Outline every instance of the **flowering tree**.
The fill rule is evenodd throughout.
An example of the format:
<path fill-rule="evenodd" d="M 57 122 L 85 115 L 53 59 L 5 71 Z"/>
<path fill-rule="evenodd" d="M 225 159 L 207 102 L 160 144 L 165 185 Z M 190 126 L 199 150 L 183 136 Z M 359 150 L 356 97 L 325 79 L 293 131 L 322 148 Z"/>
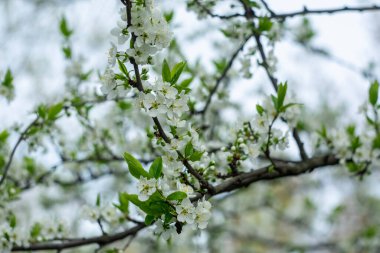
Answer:
<path fill-rule="evenodd" d="M 67 60 L 66 90 L 60 101 L 50 104 L 41 104 L 31 113 L 33 117 L 0 132 L 0 190 L 1 194 L 0 217 L 0 252 L 52 250 L 61 251 L 74 248 L 74 253 L 87 246 L 95 246 L 98 252 L 123 252 L 137 235 L 168 241 L 180 240 L 201 232 L 208 234 L 210 244 L 218 227 L 217 213 L 224 212 L 225 216 L 237 217 L 246 211 L 239 205 L 230 214 L 223 209 L 225 199 L 234 199 L 242 189 L 261 181 L 269 181 L 314 172 L 326 167 L 336 170 L 347 169 L 340 177 L 355 176 L 349 180 L 362 179 L 378 168 L 380 163 L 380 131 L 378 83 L 368 71 L 363 74 L 369 79 L 368 97 L 363 99 L 360 120 L 353 124 L 330 126 L 328 121 L 312 125 L 302 103 L 290 93 L 292 85 L 276 76 L 276 60 L 273 49 L 284 33 L 287 20 L 293 17 L 329 13 L 380 10 L 379 6 L 350 7 L 312 10 L 306 8 L 300 11 L 289 13 L 275 13 L 266 1 L 232 0 L 230 8 L 220 10 L 217 1 L 187 0 L 187 7 L 206 22 L 215 19 L 222 21 L 221 31 L 234 47 L 232 53 L 214 62 L 215 71 L 210 73 L 197 63 L 191 64 L 184 58 L 174 32 L 170 26 L 174 13 L 162 13 L 152 0 L 121 0 L 118 25 L 110 31 L 114 42 L 108 52 L 108 66 L 100 75 L 101 86 L 88 78 L 95 73 L 83 70 L 72 48 L 72 36 L 74 32 L 65 18 L 61 19 L 59 26 L 63 41 L 62 51 Z M 27 191 L 44 184 L 46 190 L 58 186 L 66 189 L 61 200 L 70 203 L 80 196 L 79 185 L 111 175 L 115 181 L 105 189 L 92 189 L 97 201 L 81 203 L 79 213 L 70 223 L 55 221 L 49 223 L 33 220 L 29 223 L 13 206 Z M 228 97 L 228 85 L 243 78 L 251 80 L 254 67 L 264 69 L 273 90 L 264 95 L 248 115 L 244 115 Z M 324 249 L 344 252 L 355 240 L 340 244 L 339 239 L 318 241 L 310 245 L 292 242 L 291 237 L 284 241 L 272 240 L 244 233 L 236 236 L 242 240 L 246 237 L 285 250 L 296 252 Z M 295 32 L 298 43 L 317 53 L 331 57 L 310 45 L 314 32 L 306 17 Z M 13 72 L 9 68 L 1 78 L 0 93 L 10 102 L 14 97 Z M 376 222 L 374 226 L 364 227 L 360 232 L 365 238 L 373 239 L 377 233 Z M 59 162 L 51 167 L 43 166 L 42 153 L 59 158 Z M 91 114 L 104 110 L 104 127 L 95 123 Z M 268 207 L 271 197 L 261 191 L 258 207 Z M 222 112 L 232 108 L 239 119 L 233 124 Z M 87 220 L 96 225 L 96 229 L 71 229 Z M 312 215 L 315 207 L 309 198 L 303 211 Z M 105 191 L 111 191 L 115 198 L 108 202 L 101 197 Z M 77 136 L 73 140 L 65 137 L 77 125 Z M 231 73 L 237 59 L 241 62 L 238 74 Z M 249 193 L 245 201 L 257 202 L 257 197 Z M 279 202 L 292 196 L 277 194 Z M 342 206 L 338 206 L 331 215 L 342 213 Z M 23 145 L 27 147 L 23 154 L 19 150 Z M 95 248 L 89 247 L 84 252 L 91 252 Z M 283 212 L 275 212 L 286 219 Z M 278 187 L 268 183 L 267 188 Z"/>

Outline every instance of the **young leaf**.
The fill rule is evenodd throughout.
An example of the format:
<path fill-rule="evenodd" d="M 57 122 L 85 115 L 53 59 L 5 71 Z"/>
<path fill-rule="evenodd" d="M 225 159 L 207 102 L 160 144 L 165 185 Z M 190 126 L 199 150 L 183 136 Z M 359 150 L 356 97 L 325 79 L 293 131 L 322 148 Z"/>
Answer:
<path fill-rule="evenodd" d="M 125 65 L 118 59 L 117 60 L 119 67 L 120 71 L 125 74 L 125 76 L 129 78 L 129 74 L 127 69 Z"/>
<path fill-rule="evenodd" d="M 261 105 L 257 104 L 256 107 L 256 109 L 259 115 L 262 116 L 264 112 L 264 109 Z"/>
<path fill-rule="evenodd" d="M 61 103 L 57 103 L 59 104 L 56 104 L 50 107 L 48 111 L 48 120 L 51 120 L 52 121 L 58 118 L 58 114 L 62 111 L 63 107 L 63 104 Z"/>
<path fill-rule="evenodd" d="M 1 84 L 3 86 L 10 89 L 13 89 L 13 76 L 10 70 L 11 69 L 7 69 L 6 73 L 3 80 Z"/>
<path fill-rule="evenodd" d="M 10 214 L 8 218 L 9 225 L 11 228 L 15 228 L 17 224 L 17 219 L 15 215 L 13 214 L 15 213 L 10 213 Z"/>
<path fill-rule="evenodd" d="M 147 215 L 145 218 L 145 224 L 149 226 L 150 225 L 154 222 L 155 218 L 153 215 Z"/>
<path fill-rule="evenodd" d="M 3 145 L 7 140 L 9 136 L 9 132 L 6 130 L 2 130 L 4 131 L 0 132 L 0 148 L 2 143 Z"/>
<path fill-rule="evenodd" d="M 277 108 L 276 106 L 277 111 L 280 111 L 282 106 L 283 106 L 283 105 L 285 98 L 287 90 L 287 83 L 285 82 L 284 84 L 280 84 L 278 87 L 277 96 Z"/>
<path fill-rule="evenodd" d="M 72 55 L 72 51 L 70 47 L 69 46 L 65 47 L 66 46 L 62 47 L 62 50 L 66 59 L 71 59 Z"/>
<path fill-rule="evenodd" d="M 276 97 L 273 95 L 271 95 L 272 103 L 273 101 L 274 106 L 276 109 L 277 111 L 278 105 L 278 101 L 277 97 Z"/>
<path fill-rule="evenodd" d="M 373 82 L 370 87 L 369 92 L 369 100 L 372 105 L 375 106 L 378 100 L 378 92 L 379 84 L 377 80 Z"/>
<path fill-rule="evenodd" d="M 171 73 L 170 68 L 166 60 L 163 61 L 162 70 L 162 75 L 163 81 L 167 82 L 171 82 Z"/>
<path fill-rule="evenodd" d="M 96 206 L 99 207 L 100 207 L 101 203 L 101 197 L 99 193 L 97 195 L 96 202 Z"/>
<path fill-rule="evenodd" d="M 59 29 L 60 27 L 60 31 L 64 37 L 68 39 L 73 33 L 73 30 L 69 29 L 67 22 L 65 17 L 62 17 L 60 22 Z"/>
<path fill-rule="evenodd" d="M 121 212 L 125 214 L 129 213 L 129 203 L 128 198 L 125 193 L 120 192 L 118 195 L 119 203 L 118 205 L 116 204 L 113 205 L 118 208 Z"/>
<path fill-rule="evenodd" d="M 201 158 L 204 152 L 196 151 L 189 157 L 189 160 L 195 162 L 195 161 L 199 161 Z"/>
<path fill-rule="evenodd" d="M 187 196 L 188 195 L 184 192 L 180 191 L 178 191 L 171 193 L 167 198 L 167 200 L 171 201 L 176 200 L 180 201 L 186 198 Z"/>
<path fill-rule="evenodd" d="M 262 32 L 266 31 L 270 31 L 273 25 L 272 20 L 271 22 L 270 18 L 266 17 L 261 17 L 263 18 L 259 18 L 259 31 Z"/>
<path fill-rule="evenodd" d="M 162 163 L 162 159 L 161 157 L 157 157 L 154 161 L 150 167 L 149 172 L 149 174 L 153 177 L 157 179 L 161 176 L 162 172 L 162 167 L 163 167 Z"/>
<path fill-rule="evenodd" d="M 181 63 L 177 63 L 173 68 L 171 72 L 171 79 L 170 83 L 173 84 L 175 84 L 178 80 L 186 65 L 186 63 L 184 62 L 179 62 Z"/>
<path fill-rule="evenodd" d="M 152 176 L 147 172 L 144 169 L 140 162 L 136 159 L 130 154 L 126 152 L 125 154 L 124 152 L 124 158 L 126 161 L 128 165 L 129 170 L 132 176 L 133 176 L 138 179 L 142 176 L 148 178 L 152 178 Z"/>
<path fill-rule="evenodd" d="M 193 146 L 191 142 L 191 141 L 187 143 L 185 147 L 185 157 L 187 158 L 191 156 L 193 154 L 194 150 Z"/>

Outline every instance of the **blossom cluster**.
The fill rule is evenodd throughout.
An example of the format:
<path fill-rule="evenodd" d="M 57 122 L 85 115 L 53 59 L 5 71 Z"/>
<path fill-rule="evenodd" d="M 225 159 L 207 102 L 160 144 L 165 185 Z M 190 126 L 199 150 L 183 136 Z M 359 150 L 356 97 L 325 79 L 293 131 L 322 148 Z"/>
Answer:
<path fill-rule="evenodd" d="M 152 56 L 163 49 L 168 47 L 172 38 L 172 34 L 166 21 L 159 9 L 155 8 L 153 1 L 145 1 L 145 4 L 141 5 L 137 3 L 133 6 L 131 13 L 130 25 L 128 27 L 128 19 L 126 7 L 120 9 L 120 18 L 122 19 L 117 22 L 117 27 L 111 30 L 111 34 L 117 37 L 119 45 L 124 45 L 130 38 L 131 40 L 130 47 L 123 51 L 118 52 L 118 48 L 115 44 L 111 43 L 111 48 L 109 49 L 108 62 L 109 65 L 101 79 L 103 85 L 101 89 L 103 93 L 108 95 L 110 99 L 120 96 L 123 97 L 126 93 L 124 81 L 117 78 L 112 68 L 115 66 L 117 60 L 123 62 L 132 57 L 138 65 L 152 64 Z"/>
<path fill-rule="evenodd" d="M 12 247 L 16 245 L 26 247 L 30 245 L 30 243 L 41 242 L 51 240 L 57 240 L 61 238 L 67 237 L 68 231 L 65 222 L 60 220 L 46 223 L 35 223 L 30 229 L 29 233 L 24 232 L 25 229 L 21 229 L 17 224 L 16 217 L 10 215 L 11 219 L 8 217 L 9 222 L 0 225 L 0 252 L 4 253 L 11 252 Z"/>
<path fill-rule="evenodd" d="M 178 90 L 170 84 L 159 79 L 160 80 L 156 80 L 155 85 L 151 85 L 148 81 L 144 82 L 144 86 L 147 91 L 139 93 L 137 98 L 135 101 L 136 108 L 142 108 L 147 114 L 152 117 L 156 117 L 162 115 L 166 115 L 169 121 L 173 123 L 177 126 L 183 126 L 185 121 L 175 121 L 185 112 L 189 110 L 187 103 L 188 101 L 188 97 L 184 91 L 178 94 Z"/>
<path fill-rule="evenodd" d="M 176 231 L 175 224 L 177 221 L 186 224 L 192 225 L 193 229 L 205 229 L 211 216 L 211 203 L 205 199 L 199 200 L 195 203 L 191 203 L 190 197 L 195 197 L 193 189 L 189 186 L 178 182 L 173 187 L 173 181 L 168 180 L 164 177 L 157 179 L 153 178 L 149 179 L 141 177 L 138 183 L 138 192 L 139 190 L 138 199 L 141 201 L 148 201 L 152 195 L 158 192 L 166 198 L 175 209 L 176 217 L 176 221 L 170 218 L 169 220 L 163 215 L 154 222 L 155 226 L 154 233 L 161 236 L 166 240 L 170 238 L 172 234 Z M 184 198 L 179 198 L 171 197 L 177 195 L 187 196 Z"/>

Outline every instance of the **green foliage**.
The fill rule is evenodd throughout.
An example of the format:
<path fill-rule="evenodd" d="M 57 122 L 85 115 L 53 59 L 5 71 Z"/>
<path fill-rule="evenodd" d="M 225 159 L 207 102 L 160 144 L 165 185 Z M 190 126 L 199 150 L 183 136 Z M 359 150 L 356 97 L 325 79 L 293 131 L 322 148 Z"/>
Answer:
<path fill-rule="evenodd" d="M 162 77 L 165 82 L 168 82 L 173 85 L 177 82 L 186 65 L 186 63 L 184 62 L 180 62 L 175 65 L 171 71 L 170 67 L 165 59 L 162 65 Z"/>
<path fill-rule="evenodd" d="M 28 172 L 30 175 L 34 175 L 36 171 L 37 167 L 37 166 L 33 158 L 29 157 L 24 157 L 23 160 L 25 168 Z"/>
<path fill-rule="evenodd" d="M 370 87 L 369 92 L 369 102 L 370 102 L 372 106 L 376 106 L 378 99 L 378 94 L 379 84 L 377 80 L 373 82 Z"/>
<path fill-rule="evenodd" d="M 148 178 L 152 178 L 152 176 L 146 171 L 144 169 L 140 162 L 136 159 L 130 154 L 126 152 L 125 154 L 124 152 L 124 158 L 126 161 L 128 165 L 129 170 L 132 176 L 133 176 L 138 179 L 142 176 Z"/>
<path fill-rule="evenodd" d="M 124 63 L 122 62 L 118 59 L 117 58 L 118 65 L 121 72 L 129 79 L 130 79 L 130 77 L 127 69 Z"/>
<path fill-rule="evenodd" d="M 168 82 L 172 81 L 171 80 L 171 73 L 170 68 L 166 60 L 166 58 L 163 62 L 162 67 L 162 77 L 163 81 Z"/>
<path fill-rule="evenodd" d="M 14 213 L 12 211 L 8 216 L 7 218 L 9 225 L 11 228 L 15 228 L 17 224 L 17 219 Z"/>
<path fill-rule="evenodd" d="M 69 37 L 73 34 L 73 30 L 69 28 L 68 24 L 65 17 L 63 15 L 60 21 L 59 27 L 61 34 L 66 38 L 64 39 L 69 39 Z"/>
<path fill-rule="evenodd" d="M 47 118 L 49 121 L 53 121 L 57 119 L 59 117 L 59 113 L 62 111 L 63 107 L 63 103 L 58 103 L 50 107 L 47 113 Z"/>
<path fill-rule="evenodd" d="M 62 46 L 62 50 L 66 59 L 71 59 L 72 57 L 72 52 L 71 47 L 68 46 L 64 46 L 63 48 Z"/>
<path fill-rule="evenodd" d="M 6 88 L 8 89 L 12 89 L 14 88 L 13 85 L 13 78 L 14 80 L 12 73 L 10 69 L 7 69 L 7 70 L 4 77 L 2 82 L 1 85 Z"/>
<path fill-rule="evenodd" d="M 196 151 L 195 150 L 189 158 L 189 160 L 194 162 L 196 161 L 200 161 L 201 157 L 203 156 L 204 152 Z"/>
<path fill-rule="evenodd" d="M 172 201 L 181 201 L 187 197 L 187 194 L 185 192 L 179 191 L 178 191 L 171 193 L 167 198 L 167 200 Z"/>
<path fill-rule="evenodd" d="M 188 158 L 194 153 L 194 149 L 191 141 L 190 141 L 186 144 L 185 149 L 185 157 Z"/>
<path fill-rule="evenodd" d="M 166 12 L 164 13 L 164 17 L 166 21 L 166 22 L 171 23 L 171 22 L 173 19 L 174 15 L 174 11 L 168 11 L 170 12 Z"/>
<path fill-rule="evenodd" d="M 157 158 L 156 158 L 150 167 L 149 172 L 149 174 L 153 177 L 157 179 L 162 175 L 162 169 L 163 165 L 162 163 L 162 159 L 163 158 L 159 157 Z"/>
<path fill-rule="evenodd" d="M 260 17 L 259 20 L 259 24 L 258 28 L 260 32 L 263 32 L 270 31 L 273 25 L 273 23 L 270 18 L 266 17 Z"/>
<path fill-rule="evenodd" d="M 129 213 L 129 204 L 128 195 L 125 193 L 120 192 L 118 195 L 119 204 L 114 204 L 115 207 L 119 209 L 122 213 L 127 214 Z"/>
<path fill-rule="evenodd" d="M 35 223 L 32 227 L 30 233 L 30 235 L 31 239 L 36 240 L 39 236 L 41 233 L 42 229 L 42 225 L 39 223 Z"/>
<path fill-rule="evenodd" d="M 260 116 L 262 116 L 265 110 L 264 109 L 261 105 L 257 104 L 256 106 L 256 110 Z"/>
<path fill-rule="evenodd" d="M 151 215 L 146 215 L 144 222 L 146 225 L 150 225 L 154 222 L 155 218 L 155 216 Z"/>
<path fill-rule="evenodd" d="M 166 200 L 160 193 L 156 192 L 146 201 L 141 201 L 139 200 L 137 195 L 135 194 L 130 194 L 124 193 L 125 197 L 136 206 L 147 214 L 156 217 L 161 217 L 162 214 L 169 214 L 173 212 L 175 212 L 174 211 L 173 207 L 168 204 Z"/>
<path fill-rule="evenodd" d="M 2 130 L 4 131 L 0 132 L 0 149 L 5 144 L 9 136 L 9 132 L 6 130 Z"/>

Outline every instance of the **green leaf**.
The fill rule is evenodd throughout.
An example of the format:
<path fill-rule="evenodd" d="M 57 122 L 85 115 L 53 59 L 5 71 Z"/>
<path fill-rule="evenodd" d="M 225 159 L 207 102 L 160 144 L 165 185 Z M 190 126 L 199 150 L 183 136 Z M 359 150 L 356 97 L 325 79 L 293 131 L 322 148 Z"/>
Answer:
<path fill-rule="evenodd" d="M 150 225 L 154 222 L 155 218 L 155 216 L 151 215 L 147 215 L 145 218 L 145 224 L 149 226 Z"/>
<path fill-rule="evenodd" d="M 257 104 L 256 107 L 256 109 L 259 115 L 262 116 L 264 112 L 264 109 L 261 105 Z"/>
<path fill-rule="evenodd" d="M 17 224 L 17 220 L 16 216 L 12 213 L 10 213 L 10 215 L 8 217 L 9 226 L 12 228 L 15 228 Z"/>
<path fill-rule="evenodd" d="M 35 239 L 40 235 L 42 228 L 42 227 L 40 223 L 35 223 L 32 227 L 30 233 L 31 238 Z"/>
<path fill-rule="evenodd" d="M 369 99 L 370 103 L 374 106 L 377 104 L 378 98 L 378 92 L 379 84 L 377 80 L 373 82 L 370 87 L 369 92 Z"/>
<path fill-rule="evenodd" d="M 132 176 L 133 176 L 138 179 L 142 176 L 148 178 L 152 178 L 152 176 L 147 172 L 144 169 L 140 162 L 136 159 L 130 154 L 126 152 L 125 154 L 124 152 L 124 158 L 126 161 L 128 165 L 129 170 Z"/>
<path fill-rule="evenodd" d="M 98 206 L 98 208 L 101 204 L 101 197 L 99 193 L 97 195 L 96 202 L 96 206 Z"/>
<path fill-rule="evenodd" d="M 163 168 L 162 159 L 161 157 L 157 157 L 154 161 L 150 167 L 149 172 L 149 174 L 153 177 L 157 179 L 161 176 L 162 172 L 162 166 Z"/>
<path fill-rule="evenodd" d="M 275 108 L 277 111 L 278 105 L 278 101 L 277 97 L 276 97 L 273 95 L 271 95 L 271 98 Z"/>
<path fill-rule="evenodd" d="M 67 39 L 73 34 L 73 30 L 69 29 L 68 24 L 65 17 L 63 16 L 61 19 L 59 27 L 60 29 L 61 34 Z"/>
<path fill-rule="evenodd" d="M 129 78 L 129 74 L 127 69 L 124 63 L 122 62 L 118 59 L 117 58 L 118 65 L 121 72 L 125 74 L 125 76 Z"/>
<path fill-rule="evenodd" d="M 170 83 L 173 84 L 175 84 L 178 80 L 186 65 L 186 62 L 179 62 L 181 63 L 177 63 L 173 68 L 171 72 L 171 79 Z"/>
<path fill-rule="evenodd" d="M 137 195 L 135 194 L 130 194 L 124 193 L 127 199 L 148 215 L 152 215 L 156 217 L 160 217 L 163 214 L 170 213 L 168 212 L 172 211 L 172 207 L 167 203 L 166 202 L 159 193 L 155 192 L 147 201 L 141 201 L 139 200 Z"/>
<path fill-rule="evenodd" d="M 118 101 L 117 104 L 117 105 L 121 110 L 125 111 L 131 108 L 132 108 L 132 104 L 126 101 L 120 100 L 122 101 Z"/>
<path fill-rule="evenodd" d="M 2 82 L 2 86 L 3 86 L 9 89 L 13 89 L 13 79 L 14 79 L 10 69 L 7 69 L 6 73 L 5 74 L 4 78 Z"/>
<path fill-rule="evenodd" d="M 277 106 L 276 108 L 278 112 L 280 111 L 283 105 L 285 98 L 287 90 L 287 84 L 286 82 L 283 84 L 279 84 L 277 94 Z"/>
<path fill-rule="evenodd" d="M 187 158 L 191 156 L 193 154 L 194 150 L 193 146 L 191 141 L 190 141 L 186 144 L 185 149 L 185 157 Z"/>
<path fill-rule="evenodd" d="M 171 73 L 170 68 L 166 60 L 163 61 L 162 70 L 162 75 L 163 81 L 167 82 L 171 82 Z"/>
<path fill-rule="evenodd" d="M 129 213 L 129 202 L 127 194 L 125 193 L 120 192 L 118 195 L 119 203 L 118 205 L 116 204 L 113 205 L 118 208 L 121 212 L 125 214 Z"/>
<path fill-rule="evenodd" d="M 28 172 L 28 173 L 32 175 L 35 174 L 35 173 L 37 169 L 36 163 L 35 163 L 34 159 L 33 159 L 29 157 L 24 157 L 23 160 L 25 168 Z"/>
<path fill-rule="evenodd" d="M 282 105 L 281 112 L 285 112 L 288 108 L 295 106 L 300 106 L 303 104 L 297 103 L 289 103 L 287 104 L 283 106 Z"/>
<path fill-rule="evenodd" d="M 4 131 L 0 132 L 0 146 L 6 142 L 9 136 L 9 134 L 7 130 L 2 130 Z"/>
<path fill-rule="evenodd" d="M 182 88 L 188 88 L 191 83 L 193 80 L 193 78 L 189 78 L 184 80 L 178 85 Z"/>
<path fill-rule="evenodd" d="M 167 200 L 171 201 L 176 200 L 180 201 L 186 198 L 187 196 L 188 195 L 184 192 L 180 191 L 178 191 L 171 193 L 167 198 Z"/>
<path fill-rule="evenodd" d="M 372 143 L 372 147 L 375 149 L 380 149 L 380 135 L 377 135 L 374 139 Z"/>
<path fill-rule="evenodd" d="M 59 103 L 54 105 L 49 108 L 47 116 L 48 120 L 52 120 L 52 121 L 57 119 L 58 118 L 58 114 L 62 111 L 63 107 L 63 103 Z"/>
<path fill-rule="evenodd" d="M 62 47 L 62 50 L 66 59 L 71 59 L 72 55 L 72 51 L 70 47 L 68 46 L 66 47 Z"/>
<path fill-rule="evenodd" d="M 259 27 L 258 27 L 260 32 L 269 31 L 270 31 L 273 25 L 272 20 L 271 22 L 270 18 L 266 17 L 261 17 L 263 18 L 259 18 Z"/>
<path fill-rule="evenodd" d="M 168 11 L 170 12 L 165 12 L 164 15 L 164 17 L 167 23 L 170 23 L 172 20 L 174 16 L 174 11 Z"/>
<path fill-rule="evenodd" d="M 203 155 L 204 152 L 196 151 L 189 157 L 189 160 L 195 162 L 195 161 L 199 161 Z"/>

